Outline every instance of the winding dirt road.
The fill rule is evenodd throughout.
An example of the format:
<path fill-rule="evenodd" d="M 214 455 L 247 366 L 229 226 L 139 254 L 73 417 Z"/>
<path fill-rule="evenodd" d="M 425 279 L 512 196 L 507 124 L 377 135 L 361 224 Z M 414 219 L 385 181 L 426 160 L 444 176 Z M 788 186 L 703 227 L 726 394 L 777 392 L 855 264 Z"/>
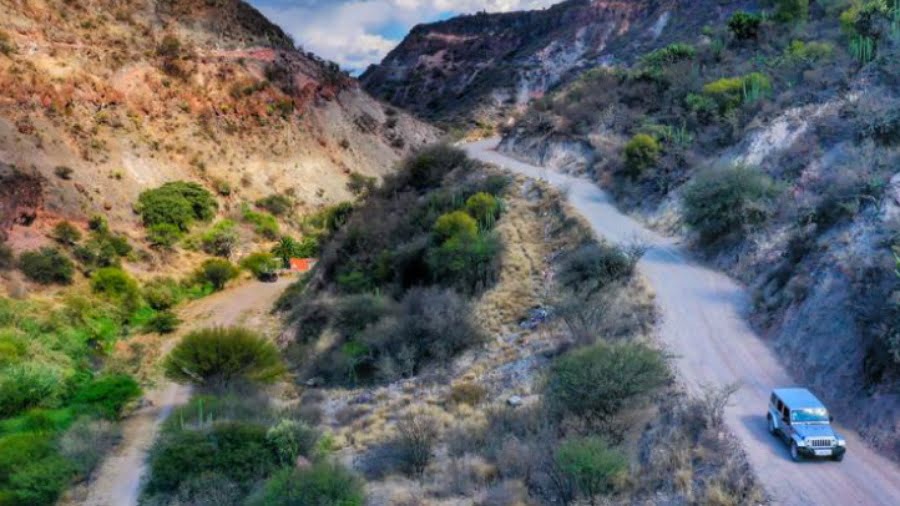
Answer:
<path fill-rule="evenodd" d="M 186 403 L 190 397 L 190 387 L 165 382 L 144 396 L 152 402 L 125 420 L 122 425 L 123 440 L 119 446 L 103 463 L 89 486 L 86 499 L 79 503 L 87 506 L 137 506 L 143 477 L 145 473 L 147 453 L 156 437 L 162 423 L 175 408 Z M 273 323 L 270 312 L 279 296 L 294 279 L 285 276 L 274 283 L 249 282 L 235 288 L 220 292 L 187 305 L 179 314 L 184 323 L 178 336 L 201 327 L 242 325 L 255 328 L 265 327 Z M 172 346 L 177 342 L 177 337 L 169 341 Z"/>
<path fill-rule="evenodd" d="M 654 288 L 662 315 L 661 339 L 672 353 L 681 379 L 689 389 L 697 390 L 703 384 L 722 385 L 738 382 L 742 385 L 726 412 L 726 421 L 733 434 L 740 439 L 756 472 L 776 504 L 814 506 L 837 505 L 900 505 L 900 468 L 866 447 L 856 433 L 838 428 L 847 441 L 848 453 L 843 463 L 821 461 L 798 463 L 791 461 L 785 445 L 767 432 L 765 416 L 768 396 L 773 387 L 795 385 L 774 354 L 749 326 L 745 317 L 750 306 L 748 295 L 742 286 L 727 276 L 696 263 L 671 239 L 655 233 L 619 211 L 606 193 L 590 181 L 561 174 L 515 160 L 495 151 L 498 138 L 464 145 L 469 156 L 530 177 L 544 179 L 557 187 L 566 188 L 571 204 L 583 214 L 597 234 L 620 244 L 640 239 L 649 249 L 638 267 Z"/>

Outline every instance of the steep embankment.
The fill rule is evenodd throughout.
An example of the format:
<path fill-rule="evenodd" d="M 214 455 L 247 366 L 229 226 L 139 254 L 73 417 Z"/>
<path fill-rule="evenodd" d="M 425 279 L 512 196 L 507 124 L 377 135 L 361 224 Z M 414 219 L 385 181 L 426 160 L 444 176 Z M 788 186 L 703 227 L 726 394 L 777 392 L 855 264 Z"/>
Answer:
<path fill-rule="evenodd" d="M 403 153 L 434 138 L 433 129 L 380 105 L 334 65 L 297 51 L 283 32 L 243 2 L 100 1 L 89 4 L 48 0 L 35 2 L 3 2 L 0 7 L 0 170 L 37 178 L 40 198 L 15 205 L 29 216 L 30 228 L 7 229 L 10 222 L 25 223 L 0 206 L 0 220 L 14 248 L 39 244 L 50 225 L 62 217 L 80 223 L 97 214 L 107 217 L 112 228 L 126 230 L 133 240 L 141 240 L 132 208 L 140 192 L 172 180 L 196 181 L 222 195 L 226 210 L 274 193 L 289 194 L 300 212 L 351 198 L 345 184 L 353 171 L 368 176 L 384 176 Z"/>
<path fill-rule="evenodd" d="M 522 106 L 590 67 L 634 60 L 634 56 L 678 39 L 678 34 L 699 32 L 704 25 L 719 22 L 735 9 L 748 2 L 722 2 L 665 0 L 661 1 L 633 1 L 569 0 L 544 10 L 497 14 L 482 13 L 416 27 L 380 64 L 369 68 L 361 78 L 364 87 L 373 95 L 435 121 L 467 127 L 476 122 L 493 123 L 518 106 Z"/>
<path fill-rule="evenodd" d="M 680 378 L 694 391 L 704 384 L 722 385 L 737 382 L 742 384 L 726 411 L 727 425 L 741 441 L 755 470 L 777 504 L 828 504 L 891 505 L 900 501 L 900 468 L 868 448 L 861 438 L 848 429 L 842 431 L 848 442 L 848 455 L 840 465 L 825 461 L 799 466 L 791 460 L 782 442 L 767 433 L 765 413 L 769 393 L 774 386 L 795 384 L 790 374 L 779 361 L 776 353 L 754 333 L 746 319 L 749 303 L 748 292 L 735 281 L 692 260 L 675 241 L 654 232 L 617 210 L 609 196 L 591 181 L 547 171 L 539 167 L 514 160 L 493 150 L 499 139 L 491 139 L 466 146 L 470 156 L 528 176 L 547 179 L 556 186 L 566 188 L 570 201 L 584 216 L 599 235 L 615 242 L 643 241 L 649 248 L 638 267 L 651 283 L 662 315 L 660 336 L 667 347 L 675 356 Z"/>

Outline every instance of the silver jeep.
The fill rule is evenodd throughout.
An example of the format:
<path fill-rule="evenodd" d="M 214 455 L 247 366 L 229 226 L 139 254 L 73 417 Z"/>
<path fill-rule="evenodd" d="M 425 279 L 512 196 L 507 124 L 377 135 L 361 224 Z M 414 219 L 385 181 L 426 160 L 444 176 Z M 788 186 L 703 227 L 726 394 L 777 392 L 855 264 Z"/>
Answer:
<path fill-rule="evenodd" d="M 783 439 L 790 447 L 790 455 L 795 462 L 807 457 L 823 457 L 838 461 L 842 460 L 846 451 L 846 441 L 829 425 L 833 419 L 821 401 L 805 388 L 781 388 L 772 390 L 767 415 L 769 432 Z"/>

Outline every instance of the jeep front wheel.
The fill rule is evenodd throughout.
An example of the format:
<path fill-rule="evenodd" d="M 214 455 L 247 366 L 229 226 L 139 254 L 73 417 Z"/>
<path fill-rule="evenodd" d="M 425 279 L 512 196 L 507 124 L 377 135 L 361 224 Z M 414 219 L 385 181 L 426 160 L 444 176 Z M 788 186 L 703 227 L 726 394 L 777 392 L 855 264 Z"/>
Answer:
<path fill-rule="evenodd" d="M 802 460 L 802 456 L 800 455 L 798 446 L 797 446 L 796 442 L 792 441 L 791 444 L 790 449 L 790 453 L 792 460 L 796 462 L 800 462 Z"/>
<path fill-rule="evenodd" d="M 841 462 L 842 461 L 844 457 L 844 453 L 839 453 L 841 454 L 836 454 L 832 456 L 832 460 L 837 462 Z"/>

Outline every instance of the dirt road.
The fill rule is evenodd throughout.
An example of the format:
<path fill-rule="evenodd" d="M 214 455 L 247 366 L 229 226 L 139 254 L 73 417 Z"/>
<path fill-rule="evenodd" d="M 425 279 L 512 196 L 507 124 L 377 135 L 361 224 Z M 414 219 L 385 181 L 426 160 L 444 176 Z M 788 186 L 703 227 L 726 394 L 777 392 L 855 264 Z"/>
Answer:
<path fill-rule="evenodd" d="M 137 411 L 122 423 L 123 440 L 115 452 L 104 461 L 88 488 L 87 498 L 79 503 L 87 506 L 133 506 L 137 504 L 142 480 L 146 468 L 145 464 L 147 452 L 155 439 L 162 423 L 175 408 L 186 403 L 190 397 L 190 387 L 165 382 L 144 396 L 153 403 Z M 238 287 L 215 294 L 187 305 L 179 314 L 184 323 L 179 335 L 200 327 L 241 325 L 256 328 L 272 325 L 272 318 L 269 313 L 277 298 L 294 279 L 285 277 L 274 283 L 261 283 L 252 281 Z M 177 337 L 170 341 L 172 346 L 177 341 Z"/>
<path fill-rule="evenodd" d="M 742 385 L 726 412 L 727 425 L 741 441 L 755 470 L 776 504 L 815 506 L 836 505 L 900 505 L 900 467 L 866 448 L 857 434 L 847 430 L 840 431 L 847 441 L 848 453 L 842 464 L 829 461 L 795 463 L 790 460 L 786 446 L 767 432 L 765 415 L 768 395 L 773 387 L 795 385 L 774 354 L 745 321 L 750 299 L 743 287 L 727 276 L 693 262 L 672 239 L 658 235 L 619 211 L 605 193 L 590 181 L 560 174 L 509 158 L 495 151 L 498 139 L 491 139 L 464 146 L 470 156 L 527 176 L 546 179 L 555 186 L 567 188 L 570 203 L 583 214 L 598 235 L 622 244 L 638 239 L 650 247 L 638 267 L 654 288 L 662 315 L 661 339 L 673 354 L 680 377 L 690 390 L 705 384 L 723 385 L 738 381 Z"/>

